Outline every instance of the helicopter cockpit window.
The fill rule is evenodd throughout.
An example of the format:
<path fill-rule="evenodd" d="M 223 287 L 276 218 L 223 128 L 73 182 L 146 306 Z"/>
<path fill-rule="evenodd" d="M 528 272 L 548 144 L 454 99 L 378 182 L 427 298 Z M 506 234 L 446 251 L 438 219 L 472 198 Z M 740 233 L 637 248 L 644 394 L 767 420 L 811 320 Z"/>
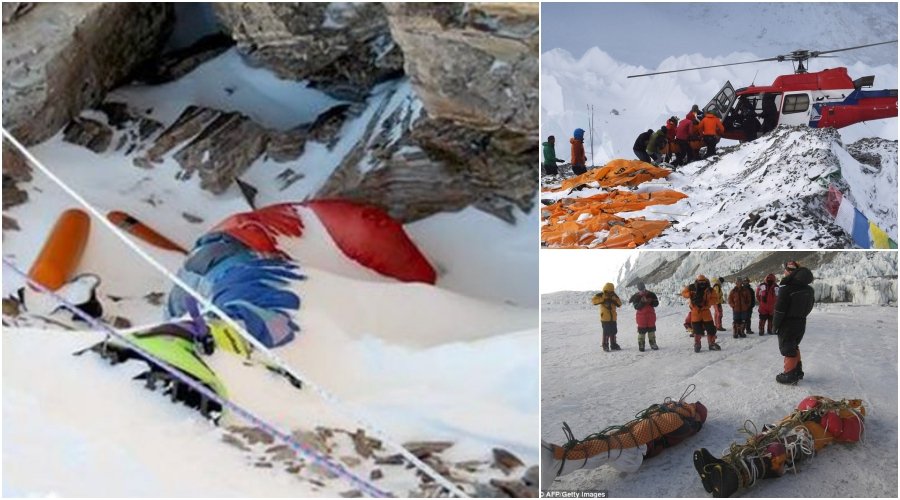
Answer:
<path fill-rule="evenodd" d="M 807 111 L 809 107 L 809 96 L 806 94 L 796 94 L 785 96 L 782 112 L 783 114 L 798 113 Z"/>

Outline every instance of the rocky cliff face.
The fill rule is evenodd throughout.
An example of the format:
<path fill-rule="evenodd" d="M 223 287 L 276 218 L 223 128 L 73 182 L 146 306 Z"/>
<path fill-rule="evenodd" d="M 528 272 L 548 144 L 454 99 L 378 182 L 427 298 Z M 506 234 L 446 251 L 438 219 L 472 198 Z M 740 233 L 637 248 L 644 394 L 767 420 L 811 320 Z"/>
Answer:
<path fill-rule="evenodd" d="M 172 11 L 170 3 L 155 3 L 3 4 L 3 125 L 25 144 L 36 143 L 51 136 L 80 111 L 101 101 L 108 90 L 118 84 L 146 59 L 155 56 L 171 27 Z"/>
<path fill-rule="evenodd" d="M 284 79 L 310 80 L 312 85 L 338 98 L 356 100 L 363 99 L 374 84 L 401 75 L 403 67 L 402 54 L 390 35 L 384 7 L 376 3 L 215 3 L 214 9 L 224 28 L 237 43 L 238 50 L 251 61 L 273 71 Z"/>
<path fill-rule="evenodd" d="M 285 164 L 285 189 L 315 168 L 332 168 L 302 156 L 307 143 L 324 144 L 330 152 L 341 138 L 353 137 L 354 144 L 326 181 L 313 192 L 298 196 L 343 197 L 378 204 L 402 221 L 412 221 L 437 213 L 475 206 L 512 223 L 515 210 L 530 210 L 537 182 L 532 162 L 537 153 L 538 8 L 536 4 L 477 4 L 235 3 L 210 5 L 226 34 L 212 32 L 191 46 L 148 58 L 164 38 L 172 12 L 163 8 L 127 11 L 90 4 L 58 8 L 4 5 L 4 22 L 16 29 L 4 34 L 4 49 L 15 46 L 23 55 L 34 42 L 27 23 L 52 19 L 52 43 L 41 42 L 42 69 L 31 69 L 36 56 L 13 60 L 31 88 L 4 79 L 4 103 L 14 103 L 15 112 L 3 116 L 18 126 L 13 132 L 28 143 L 47 138 L 65 125 L 64 139 L 101 153 L 124 151 L 138 167 L 148 168 L 169 154 L 183 167 L 185 180 L 196 173 L 207 191 L 223 193 L 260 158 Z M 263 67 L 283 79 L 308 82 L 310 86 L 348 102 L 331 108 L 312 122 L 287 131 L 269 129 L 243 112 L 212 106 L 187 106 L 176 121 L 150 119 L 150 110 L 135 110 L 113 99 L 98 105 L 107 89 L 127 74 L 150 85 L 173 81 L 220 56 L 233 41 L 246 64 Z M 141 35 L 143 44 L 137 47 L 114 27 L 118 23 Z M 106 38 L 132 52 L 127 58 L 110 48 L 96 46 Z M 77 53 L 76 64 L 62 65 L 62 54 Z M 189 19 L 179 18 L 177 25 L 183 31 Z M 363 120 L 360 115 L 367 109 L 376 110 Z M 33 115 L 40 117 L 32 123 L 21 118 Z"/>
<path fill-rule="evenodd" d="M 469 4 L 455 3 L 386 3 L 392 34 L 404 52 L 405 68 L 429 116 L 436 119 L 448 120 L 470 128 L 488 131 L 503 129 L 517 134 L 537 136 L 538 110 L 538 46 L 539 42 L 538 3 Z"/>

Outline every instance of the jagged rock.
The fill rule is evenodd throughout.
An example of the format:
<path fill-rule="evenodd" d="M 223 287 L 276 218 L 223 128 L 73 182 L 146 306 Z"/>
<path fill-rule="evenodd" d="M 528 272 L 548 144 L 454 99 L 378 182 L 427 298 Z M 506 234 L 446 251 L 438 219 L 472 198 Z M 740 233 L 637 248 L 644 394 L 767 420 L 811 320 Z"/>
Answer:
<path fill-rule="evenodd" d="M 2 175 L 2 209 L 4 210 L 25 203 L 28 199 L 28 192 L 18 188 L 14 180 L 6 175 Z"/>
<path fill-rule="evenodd" d="M 265 452 L 270 455 L 270 459 L 273 461 L 287 461 L 297 459 L 297 454 L 289 445 L 281 444 L 266 449 Z"/>
<path fill-rule="evenodd" d="M 355 433 L 351 434 L 352 441 L 353 441 L 355 450 L 357 454 L 364 458 L 370 458 L 373 454 L 373 450 L 379 450 L 382 448 L 382 444 L 380 440 L 372 438 L 366 436 L 364 429 L 358 429 Z"/>
<path fill-rule="evenodd" d="M 374 481 L 377 480 L 381 479 L 385 476 L 384 475 L 381 469 L 373 469 L 370 473 L 370 480 Z"/>
<path fill-rule="evenodd" d="M 339 460 L 347 466 L 352 468 L 358 466 L 363 462 L 359 458 L 351 456 L 342 456 Z"/>
<path fill-rule="evenodd" d="M 131 328 L 133 325 L 132 321 L 131 321 L 126 318 L 119 316 L 114 316 L 111 322 L 112 326 L 117 329 L 122 329 Z"/>
<path fill-rule="evenodd" d="M 81 117 L 76 117 L 66 126 L 63 132 L 63 140 L 67 142 L 85 147 L 96 153 L 103 153 L 109 148 L 112 138 L 112 130 L 107 126 L 95 120 Z"/>
<path fill-rule="evenodd" d="M 492 450 L 494 462 L 494 466 L 498 468 L 506 474 L 508 474 L 515 469 L 524 466 L 524 464 L 521 460 L 511 453 L 501 448 L 495 448 Z"/>
<path fill-rule="evenodd" d="M 235 44 L 229 36 L 222 33 L 214 33 L 201 38 L 191 45 L 187 47 L 166 53 L 156 59 L 152 60 L 138 71 L 137 78 L 142 81 L 152 84 L 159 84 L 175 80 L 194 70 L 197 66 L 217 56 Z"/>
<path fill-rule="evenodd" d="M 19 316 L 20 312 L 20 305 L 19 301 L 13 298 L 2 298 L 2 315 L 6 317 L 15 317 Z"/>
<path fill-rule="evenodd" d="M 539 485 L 540 471 L 539 466 L 533 465 L 527 469 L 522 479 L 523 482 L 528 486 L 537 488 Z"/>
<path fill-rule="evenodd" d="M 229 434 L 222 434 L 222 441 L 239 449 L 246 452 L 251 450 L 240 440 Z"/>
<path fill-rule="evenodd" d="M 423 441 L 419 442 L 408 442 L 402 446 L 419 459 L 424 459 L 434 454 L 440 453 L 451 447 L 455 443 L 444 441 Z"/>
<path fill-rule="evenodd" d="M 11 180 L 17 182 L 27 182 L 32 180 L 31 169 L 24 157 L 11 143 L 4 139 L 2 145 L 2 174 Z M 7 186 L 7 180 L 3 179 L 3 186 Z"/>
<path fill-rule="evenodd" d="M 220 22 L 237 43 L 237 49 L 250 60 L 273 71 L 282 78 L 298 80 L 309 80 L 312 85 L 340 99 L 362 100 L 374 84 L 401 75 L 403 66 L 402 53 L 393 41 L 383 6 L 378 3 L 214 3 L 214 9 Z"/>
<path fill-rule="evenodd" d="M 402 455 L 398 454 L 394 454 L 389 456 L 381 457 L 376 457 L 375 464 L 382 465 L 402 465 L 406 462 Z"/>
<path fill-rule="evenodd" d="M 297 430 L 292 433 L 293 438 L 300 442 L 310 446 L 321 452 L 330 454 L 331 450 L 327 443 L 327 438 L 320 434 L 322 433 L 309 431 Z"/>
<path fill-rule="evenodd" d="M 233 433 L 244 438 L 250 446 L 258 443 L 262 443 L 266 445 L 271 445 L 273 442 L 273 437 L 261 429 L 256 427 L 229 426 L 228 430 Z"/>
<path fill-rule="evenodd" d="M 308 130 L 309 139 L 326 144 L 329 150 L 332 149 L 339 139 L 338 135 L 345 121 L 350 105 L 346 104 L 342 104 L 330 108 L 318 116 Z"/>
<path fill-rule="evenodd" d="M 355 490 L 351 490 L 344 492 L 340 493 L 341 497 L 348 498 L 359 498 L 363 497 L 362 493 L 358 490 L 353 489 Z"/>
<path fill-rule="evenodd" d="M 213 109 L 194 106 L 188 106 L 179 116 L 174 123 L 170 126 L 155 140 L 153 145 L 147 151 L 145 157 L 149 162 L 157 163 L 161 162 L 161 158 L 179 144 L 200 133 L 206 125 L 222 113 Z"/>
<path fill-rule="evenodd" d="M 203 223 L 204 219 L 200 217 L 187 212 L 182 212 L 182 217 L 189 222 L 193 224 L 198 224 Z"/>
<path fill-rule="evenodd" d="M 3 214 L 2 219 L 2 230 L 5 231 L 9 230 L 12 231 L 17 231 L 21 229 L 17 221 L 13 218 Z"/>
<path fill-rule="evenodd" d="M 304 125 L 284 132 L 276 131 L 270 131 L 266 152 L 268 157 L 277 162 L 285 162 L 294 160 L 300 157 L 304 151 L 307 138 L 309 134 L 309 127 Z"/>
<path fill-rule="evenodd" d="M 197 136 L 175 154 L 174 158 L 188 174 L 198 171 L 202 188 L 216 194 L 221 194 L 231 185 L 235 178 L 243 174 L 257 158 L 264 153 L 268 139 L 267 130 L 239 112 L 221 113 Z"/>
<path fill-rule="evenodd" d="M 37 4 L 33 2 L 2 2 L 2 24 L 6 25 L 17 20 L 29 12 Z"/>
<path fill-rule="evenodd" d="M 507 496 L 513 498 L 536 498 L 538 495 L 538 490 L 537 486 L 529 486 L 520 480 L 508 480 L 490 479 L 490 485 L 499 489 Z"/>
<path fill-rule="evenodd" d="M 107 91 L 124 80 L 142 62 L 155 56 L 172 27 L 173 7 L 166 3 L 38 3 L 23 16 L 23 7 L 4 6 L 3 55 L 3 126 L 28 146 L 50 137 L 83 109 L 99 103 Z"/>
<path fill-rule="evenodd" d="M 166 294 L 162 292 L 151 292 L 146 294 L 143 298 L 150 304 L 156 306 L 160 306 L 165 298 Z"/>
<path fill-rule="evenodd" d="M 404 51 L 405 71 L 410 77 L 429 115 L 434 118 L 445 119 L 471 127 L 486 130 L 502 128 L 528 136 L 536 143 L 538 122 L 538 75 L 539 7 L 538 3 L 386 3 L 392 36 Z"/>
<path fill-rule="evenodd" d="M 455 467 L 459 469 L 470 473 L 474 473 L 478 471 L 484 464 L 484 462 L 477 460 L 469 460 L 467 461 L 459 462 L 455 464 Z"/>

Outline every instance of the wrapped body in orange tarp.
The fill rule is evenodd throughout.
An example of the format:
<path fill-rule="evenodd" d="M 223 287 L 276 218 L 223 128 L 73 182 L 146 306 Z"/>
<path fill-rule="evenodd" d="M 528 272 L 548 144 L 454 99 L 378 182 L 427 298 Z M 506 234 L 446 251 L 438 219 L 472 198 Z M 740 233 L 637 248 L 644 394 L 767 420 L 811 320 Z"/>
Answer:
<path fill-rule="evenodd" d="M 638 211 L 652 205 L 664 205 L 673 204 L 688 196 L 680 192 L 672 190 L 665 190 L 643 193 L 637 193 L 616 190 L 606 193 L 600 193 L 592 196 L 581 198 L 565 198 L 543 209 L 544 213 L 550 212 L 551 216 L 555 215 L 561 216 L 576 212 L 582 213 L 587 212 L 594 214 L 602 212 L 611 213 Z"/>
<path fill-rule="evenodd" d="M 595 216 L 580 222 L 574 220 L 565 220 L 561 222 L 548 224 L 542 227 L 541 236 L 542 241 L 549 246 L 560 247 L 570 247 L 585 246 L 592 242 L 595 238 L 583 242 L 586 237 L 598 232 L 608 230 L 614 225 L 627 223 L 626 219 L 610 214 L 600 213 Z"/>
<path fill-rule="evenodd" d="M 626 224 L 612 227 L 606 240 L 594 248 L 617 249 L 634 248 L 645 243 L 651 239 L 657 236 L 671 224 L 665 220 L 646 220 L 640 218 L 629 220 Z"/>
<path fill-rule="evenodd" d="M 566 198 L 542 209 L 542 214 L 549 223 L 542 228 L 542 241 L 551 246 L 580 246 L 589 244 L 594 240 L 582 241 L 587 235 L 616 227 L 615 239 L 603 244 L 613 248 L 630 248 L 645 243 L 649 238 L 658 235 L 669 223 L 665 221 L 645 221 L 641 219 L 626 219 L 612 215 L 619 212 L 638 211 L 651 205 L 672 204 L 688 196 L 668 189 L 649 193 L 635 193 L 624 191 L 615 191 L 599 194 L 584 198 Z M 628 242 L 628 235 L 632 235 L 635 239 Z M 644 234 L 653 234 L 646 239 Z"/>
<path fill-rule="evenodd" d="M 570 189 L 579 185 L 594 182 L 598 182 L 601 187 L 634 186 L 652 179 L 667 177 L 672 172 L 667 169 L 657 167 L 639 160 L 632 160 L 616 159 L 611 161 L 604 166 L 574 177 L 566 179 L 556 191 Z"/>

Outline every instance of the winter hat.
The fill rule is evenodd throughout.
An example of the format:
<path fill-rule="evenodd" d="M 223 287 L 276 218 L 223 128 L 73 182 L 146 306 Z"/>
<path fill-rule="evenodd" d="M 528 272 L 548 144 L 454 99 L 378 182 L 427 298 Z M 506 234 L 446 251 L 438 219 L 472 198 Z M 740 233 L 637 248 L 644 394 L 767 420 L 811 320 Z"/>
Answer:
<path fill-rule="evenodd" d="M 665 125 L 661 126 L 660 130 L 663 131 L 667 131 L 667 126 L 664 124 Z"/>
<path fill-rule="evenodd" d="M 725 281 L 723 277 L 718 277 L 717 279 L 719 283 L 724 283 L 724 281 Z"/>
<path fill-rule="evenodd" d="M 694 104 L 691 109 L 691 112 L 698 113 L 700 112 L 699 106 L 696 104 Z"/>
<path fill-rule="evenodd" d="M 606 292 L 613 292 L 614 290 L 614 285 L 611 283 L 606 283 L 603 288 L 603 291 Z"/>
<path fill-rule="evenodd" d="M 767 275 L 765 281 L 768 282 L 775 282 L 776 280 L 776 279 L 775 275 L 770 273 L 770 274 Z"/>
<path fill-rule="evenodd" d="M 648 131 L 647 132 L 652 134 L 654 131 L 653 129 L 648 129 Z"/>
<path fill-rule="evenodd" d="M 800 265 L 795 261 L 791 260 L 784 262 L 784 269 L 790 271 L 795 271 L 795 270 L 799 269 Z"/>
<path fill-rule="evenodd" d="M 642 282 L 638 282 L 637 285 L 638 290 L 641 291 L 645 291 L 646 289 L 645 284 Z"/>
<path fill-rule="evenodd" d="M 551 135 L 547 138 L 548 142 L 554 142 L 555 140 L 555 136 Z"/>
<path fill-rule="evenodd" d="M 575 139 L 582 140 L 583 140 L 584 134 L 584 130 L 580 128 L 576 128 L 573 135 Z"/>

